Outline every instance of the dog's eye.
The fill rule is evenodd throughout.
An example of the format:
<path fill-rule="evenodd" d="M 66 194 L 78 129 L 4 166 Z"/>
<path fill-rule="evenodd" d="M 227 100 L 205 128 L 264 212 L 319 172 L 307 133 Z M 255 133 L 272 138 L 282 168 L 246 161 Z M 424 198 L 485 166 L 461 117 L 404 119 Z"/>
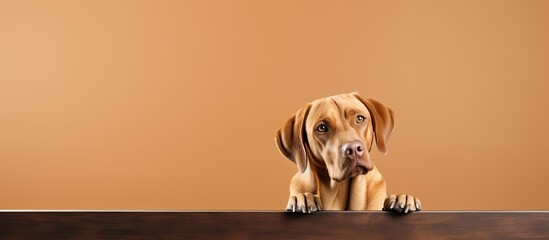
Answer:
<path fill-rule="evenodd" d="M 316 129 L 318 132 L 326 132 L 328 129 L 327 125 L 322 123 L 323 124 L 319 124 Z"/>
<path fill-rule="evenodd" d="M 362 115 L 358 115 L 356 118 L 356 122 L 359 123 L 361 123 L 365 121 L 365 117 Z"/>

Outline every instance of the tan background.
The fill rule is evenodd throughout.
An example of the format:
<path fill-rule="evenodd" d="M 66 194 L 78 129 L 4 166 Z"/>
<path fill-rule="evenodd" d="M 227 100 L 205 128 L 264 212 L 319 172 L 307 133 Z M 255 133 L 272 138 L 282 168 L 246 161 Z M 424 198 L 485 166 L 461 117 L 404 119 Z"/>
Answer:
<path fill-rule="evenodd" d="M 389 155 L 382 158 L 376 149 L 374 160 L 387 180 L 390 193 L 408 192 L 421 197 L 426 209 L 547 209 L 549 114 L 549 1 L 249 1 L 0 1 L 0 209 L 282 209 L 287 201 L 289 179 L 297 169 L 279 153 L 273 141 L 275 131 L 286 119 L 307 102 L 324 96 L 355 91 L 383 102 L 396 112 L 396 128 L 389 145 Z"/>

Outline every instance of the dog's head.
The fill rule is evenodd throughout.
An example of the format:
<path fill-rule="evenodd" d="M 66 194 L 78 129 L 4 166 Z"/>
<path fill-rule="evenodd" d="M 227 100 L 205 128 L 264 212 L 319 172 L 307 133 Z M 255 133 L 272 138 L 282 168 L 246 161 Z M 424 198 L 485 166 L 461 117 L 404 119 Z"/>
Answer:
<path fill-rule="evenodd" d="M 299 171 L 304 172 L 311 163 L 322 168 L 326 168 L 331 178 L 336 181 L 342 181 L 350 177 L 366 173 L 373 168 L 369 153 L 374 137 L 378 148 L 382 153 L 387 154 L 386 144 L 391 134 L 394 124 L 393 113 L 391 109 L 372 99 L 363 99 L 356 93 L 350 93 L 319 99 L 308 104 L 288 120 L 277 132 L 275 140 L 279 149 L 287 158 L 296 163 Z"/>

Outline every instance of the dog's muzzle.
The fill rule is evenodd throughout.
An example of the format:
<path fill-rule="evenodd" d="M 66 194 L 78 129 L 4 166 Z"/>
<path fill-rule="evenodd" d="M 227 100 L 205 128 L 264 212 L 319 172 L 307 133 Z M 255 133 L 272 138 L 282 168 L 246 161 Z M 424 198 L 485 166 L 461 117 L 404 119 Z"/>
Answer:
<path fill-rule="evenodd" d="M 359 174 L 364 174 L 373 169 L 373 167 L 369 157 L 368 153 L 365 153 L 365 148 L 363 142 L 358 140 L 354 140 L 346 143 L 341 146 L 340 149 L 342 157 L 344 158 L 348 165 L 349 175 L 353 176 Z"/>

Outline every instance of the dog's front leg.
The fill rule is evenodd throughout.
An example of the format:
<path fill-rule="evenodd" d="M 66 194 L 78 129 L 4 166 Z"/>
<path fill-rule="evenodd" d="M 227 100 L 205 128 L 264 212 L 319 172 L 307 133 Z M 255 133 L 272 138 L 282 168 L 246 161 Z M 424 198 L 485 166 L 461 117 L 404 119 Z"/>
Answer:
<path fill-rule="evenodd" d="M 318 193 L 318 182 L 316 174 L 309 167 L 303 172 L 298 171 L 293 177 L 290 184 L 290 195 L 286 210 L 290 212 L 294 212 L 309 213 L 322 210 L 321 202 Z"/>

